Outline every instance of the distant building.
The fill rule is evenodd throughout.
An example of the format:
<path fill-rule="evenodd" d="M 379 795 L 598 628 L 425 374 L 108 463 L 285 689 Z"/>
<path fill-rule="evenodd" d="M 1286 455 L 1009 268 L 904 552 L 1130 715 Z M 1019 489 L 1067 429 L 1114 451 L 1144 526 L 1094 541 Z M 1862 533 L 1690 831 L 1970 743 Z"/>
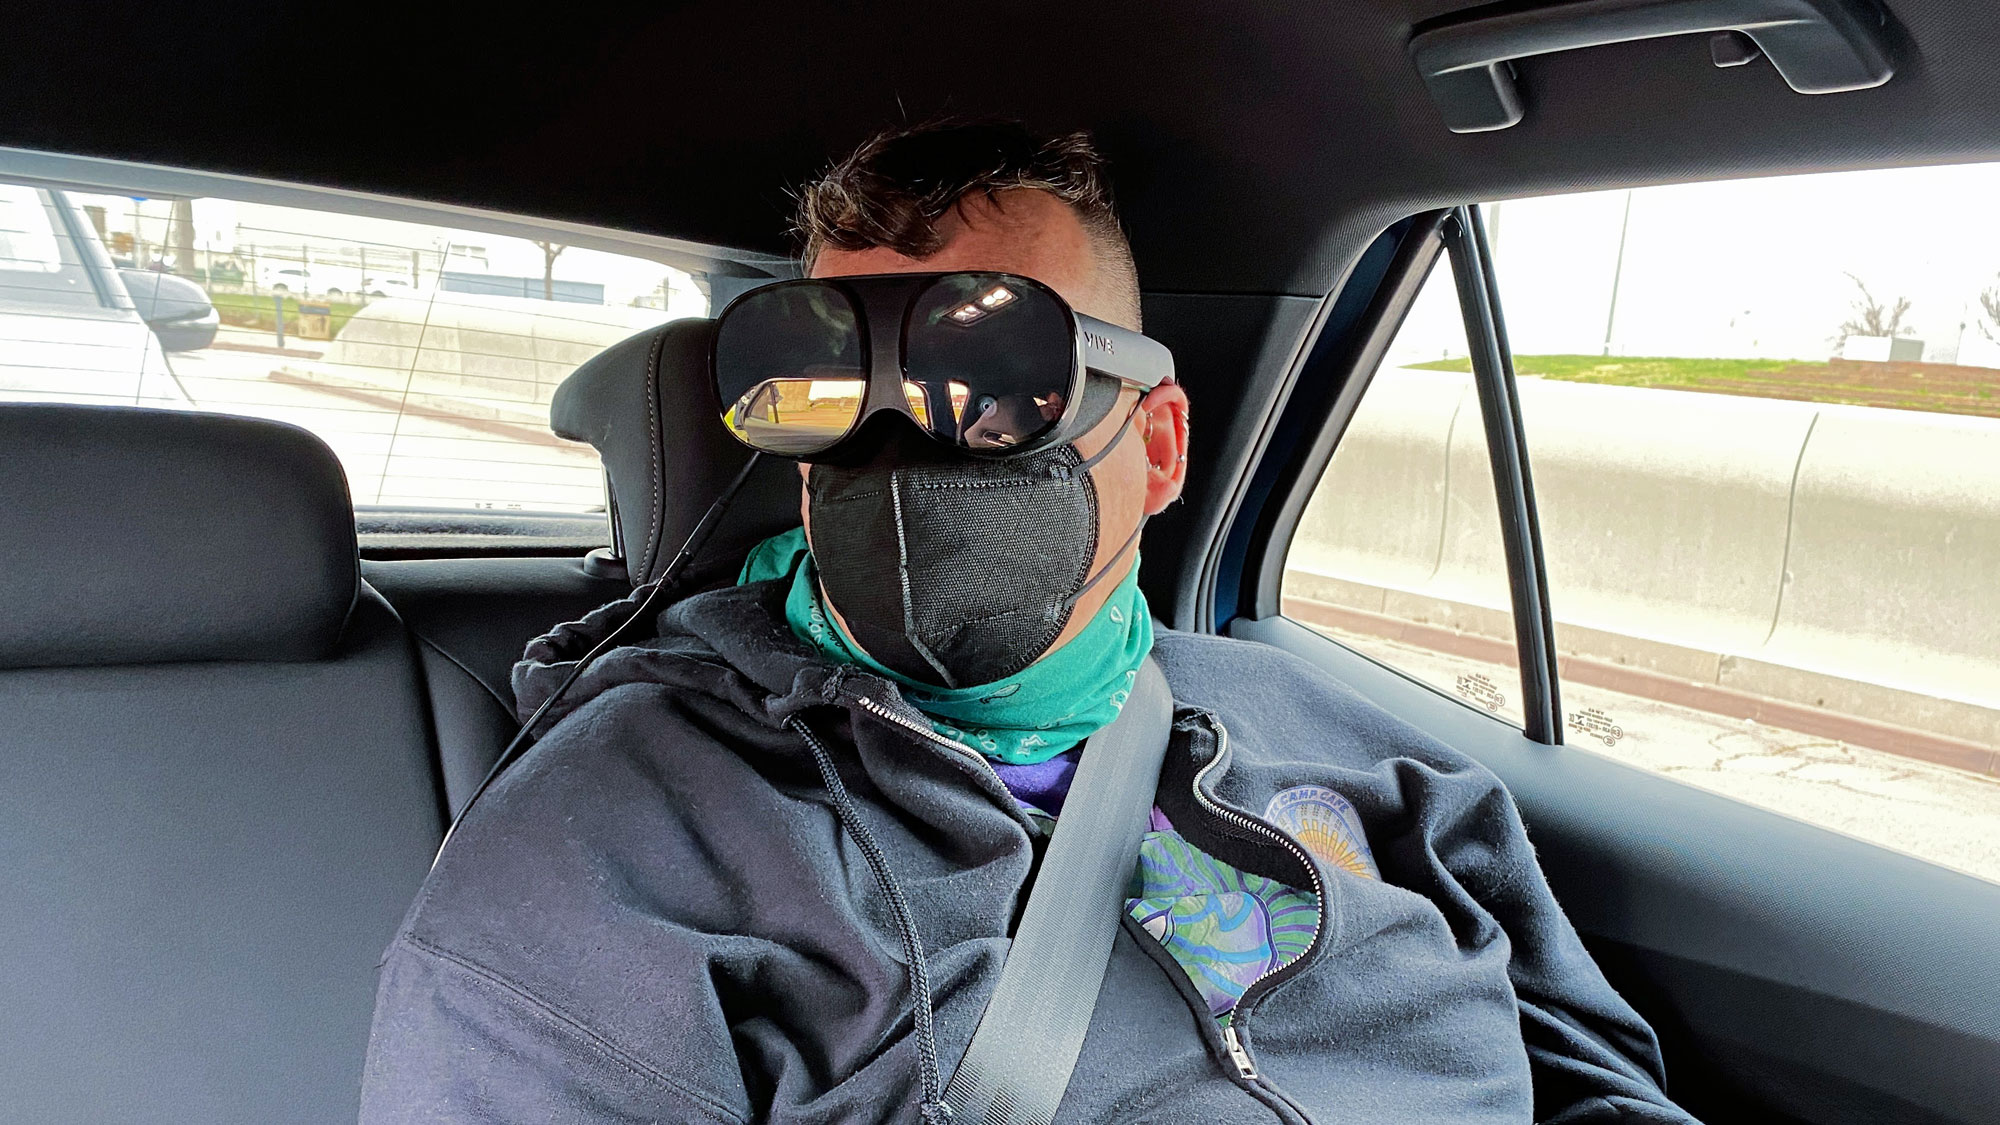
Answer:
<path fill-rule="evenodd" d="M 547 282 L 541 277 L 521 277 L 447 270 L 439 274 L 439 289 L 450 292 L 536 299 L 551 299 L 558 302 L 594 305 L 605 305 L 605 287 L 602 283 L 560 279 Z"/>

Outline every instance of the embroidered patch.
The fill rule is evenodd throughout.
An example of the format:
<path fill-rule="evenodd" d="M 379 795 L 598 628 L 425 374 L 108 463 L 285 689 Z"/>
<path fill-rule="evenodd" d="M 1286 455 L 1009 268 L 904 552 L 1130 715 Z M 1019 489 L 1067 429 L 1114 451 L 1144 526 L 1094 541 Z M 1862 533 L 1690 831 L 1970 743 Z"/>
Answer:
<path fill-rule="evenodd" d="M 1310 785 L 1290 788 L 1277 793 L 1266 806 L 1264 818 L 1292 835 L 1315 856 L 1326 863 L 1364 877 L 1379 879 L 1380 873 L 1373 859 L 1358 812 L 1348 800 L 1332 789 Z"/>

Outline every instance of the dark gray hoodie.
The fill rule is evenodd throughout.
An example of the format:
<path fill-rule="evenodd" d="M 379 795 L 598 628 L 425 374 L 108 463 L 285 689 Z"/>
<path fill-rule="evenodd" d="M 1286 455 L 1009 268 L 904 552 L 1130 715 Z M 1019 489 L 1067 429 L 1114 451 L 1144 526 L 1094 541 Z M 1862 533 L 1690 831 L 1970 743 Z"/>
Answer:
<path fill-rule="evenodd" d="M 896 920 L 851 833 L 844 831 L 795 719 L 823 741 L 903 893 L 927 954 L 943 1077 L 961 1056 L 997 977 L 1036 856 L 1030 824 L 989 768 L 935 740 L 889 682 L 817 660 L 784 624 L 782 581 L 699 594 L 664 611 L 646 640 L 609 651 L 551 711 L 547 732 L 465 818 L 385 956 L 365 1080 L 363 1122 L 857 1122 L 917 1120 L 919 1074 L 909 979 Z M 1665 1096 L 1654 1034 L 1606 983 L 1546 887 L 1510 797 L 1488 771 L 1363 701 L 1315 668 L 1269 647 L 1161 630 L 1155 648 L 1178 705 L 1156 802 L 1186 840 L 1225 863 L 1321 894 L 1322 925 L 1306 956 L 1249 988 L 1233 1018 L 1248 1066 L 1233 1059 L 1185 973 L 1130 916 L 1119 934 L 1059 1122 L 1688 1122 Z M 1358 813 L 1381 880 L 1323 861 L 1259 815 L 1276 793 L 1307 785 L 1338 792 Z M 519 708 L 532 712 L 590 646 L 634 610 L 628 599 L 535 641 L 514 674 Z"/>

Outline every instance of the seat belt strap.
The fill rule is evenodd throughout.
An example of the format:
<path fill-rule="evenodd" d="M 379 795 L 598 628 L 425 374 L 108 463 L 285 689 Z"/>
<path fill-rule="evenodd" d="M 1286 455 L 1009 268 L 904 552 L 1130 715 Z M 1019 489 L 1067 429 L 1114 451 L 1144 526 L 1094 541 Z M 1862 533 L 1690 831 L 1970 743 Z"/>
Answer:
<path fill-rule="evenodd" d="M 1149 655 L 1140 666 L 1128 699 L 1116 719 L 1088 740 L 994 992 L 944 1096 L 958 1125 L 1050 1125 L 1075 1068 L 1125 907 L 1125 898 L 1154 801 L 1172 720 L 1172 698 L 1162 673 Z"/>

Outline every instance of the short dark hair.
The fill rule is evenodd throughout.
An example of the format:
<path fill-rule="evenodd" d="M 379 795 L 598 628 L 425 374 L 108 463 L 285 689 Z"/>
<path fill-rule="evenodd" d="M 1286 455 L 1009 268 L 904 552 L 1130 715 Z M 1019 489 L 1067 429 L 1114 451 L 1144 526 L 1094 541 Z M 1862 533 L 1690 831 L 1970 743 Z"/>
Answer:
<path fill-rule="evenodd" d="M 1133 255 L 1114 208 L 1105 162 L 1087 131 L 1040 138 L 1018 122 L 998 119 L 945 119 L 883 131 L 870 138 L 801 192 L 796 228 L 804 243 L 803 257 L 808 270 L 824 248 L 856 250 L 884 247 L 919 260 L 936 253 L 944 243 L 937 222 L 972 191 L 991 198 L 1004 189 L 1027 188 L 1050 192 L 1075 210 L 1094 246 L 1109 297 L 1135 330 L 1139 327 L 1139 291 Z"/>

